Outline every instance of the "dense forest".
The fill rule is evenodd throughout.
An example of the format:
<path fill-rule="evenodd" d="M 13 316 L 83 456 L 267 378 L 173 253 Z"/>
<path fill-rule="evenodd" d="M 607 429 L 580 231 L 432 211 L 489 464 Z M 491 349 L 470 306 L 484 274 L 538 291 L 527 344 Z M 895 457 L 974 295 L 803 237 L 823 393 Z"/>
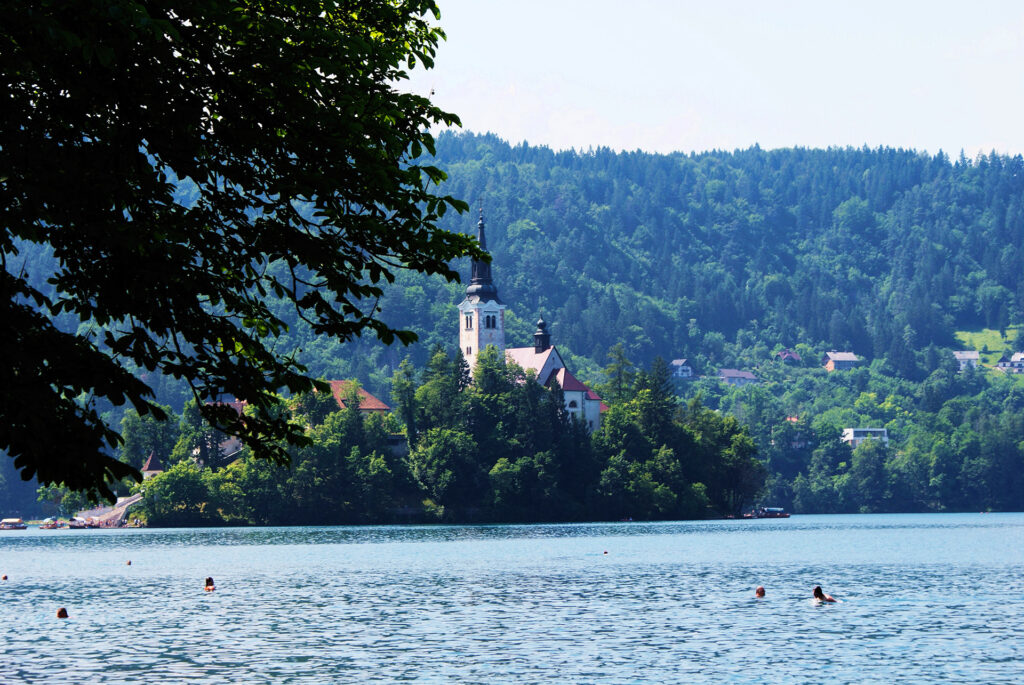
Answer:
<path fill-rule="evenodd" d="M 675 424 L 692 430 L 686 411 L 719 412 L 744 426 L 766 471 L 760 501 L 804 511 L 846 511 L 1022 509 L 1024 500 L 1024 382 L 988 367 L 1003 350 L 1024 348 L 1016 329 L 1024 317 L 1024 159 L 993 154 L 967 160 L 898 149 L 786 149 L 663 155 L 603 149 L 559 152 L 524 144 L 512 146 L 492 135 L 444 134 L 438 139 L 436 163 L 450 174 L 443 191 L 484 208 L 496 286 L 509 308 L 505 325 L 510 346 L 528 344 L 537 316 L 547 319 L 555 343 L 577 377 L 602 390 L 614 413 L 636 398 L 635 376 L 614 385 L 606 369 L 653 370 L 657 358 L 686 358 L 701 380 L 676 383 L 677 403 L 669 411 Z M 385 321 L 418 332 L 421 341 L 407 348 L 359 340 L 344 344 L 318 338 L 296 321 L 278 346 L 295 350 L 315 377 L 358 379 L 367 389 L 398 407 L 393 378 L 406 358 L 415 384 L 426 383 L 437 347 L 454 353 L 460 285 L 404 272 L 379 301 Z M 982 369 L 960 373 L 951 351 L 966 348 L 962 332 L 992 329 Z M 843 427 L 886 427 L 890 443 L 867 443 L 854 451 L 838 439 Z M 856 370 L 830 373 L 821 368 L 821 355 L 828 350 L 850 350 L 862 359 Z M 714 377 L 721 368 L 749 369 L 762 382 L 741 388 L 726 387 Z M 158 379 L 159 398 L 181 414 L 188 394 Z M 473 231 L 476 213 L 445 218 L 451 230 Z M 785 347 L 799 352 L 801 363 L 783 363 L 774 354 Z M 396 412 L 394 430 L 404 430 L 402 412 Z M 568 510 L 528 509 L 568 517 Z M 692 471 L 679 482 L 699 483 Z M 456 429 L 438 425 L 420 432 Z"/>

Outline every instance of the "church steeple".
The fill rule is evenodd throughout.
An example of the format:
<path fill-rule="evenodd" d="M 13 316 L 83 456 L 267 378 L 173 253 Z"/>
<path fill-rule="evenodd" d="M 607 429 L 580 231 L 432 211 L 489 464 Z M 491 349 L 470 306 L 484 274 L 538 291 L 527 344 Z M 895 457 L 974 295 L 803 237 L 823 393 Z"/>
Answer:
<path fill-rule="evenodd" d="M 498 297 L 497 290 L 493 282 L 490 263 L 473 260 L 470 283 L 466 289 L 466 297 L 459 306 L 460 316 L 460 348 L 464 357 L 472 369 L 475 365 L 477 354 L 488 345 L 494 345 L 503 355 L 505 347 L 504 322 L 504 311 L 507 307 Z M 485 225 L 481 208 L 477 237 L 481 248 L 486 249 Z"/>
<path fill-rule="evenodd" d="M 537 330 L 534 334 L 534 349 L 537 354 L 542 353 L 550 347 L 550 335 L 546 329 L 546 323 L 542 317 L 537 321 Z"/>
<path fill-rule="evenodd" d="M 490 263 L 474 259 L 472 263 L 470 284 L 466 289 L 466 297 L 480 301 L 493 301 L 501 304 L 493 280 Z M 478 225 L 478 242 L 482 249 L 486 250 L 485 225 L 483 215 L 483 211 L 481 207 Z"/>

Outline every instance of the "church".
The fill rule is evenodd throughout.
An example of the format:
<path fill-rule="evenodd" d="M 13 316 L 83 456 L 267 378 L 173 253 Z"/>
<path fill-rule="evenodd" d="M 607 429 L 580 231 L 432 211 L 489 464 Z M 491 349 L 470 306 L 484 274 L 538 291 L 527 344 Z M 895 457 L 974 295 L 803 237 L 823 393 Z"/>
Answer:
<path fill-rule="evenodd" d="M 601 412 L 608 410 L 596 393 L 574 377 L 566 367 L 556 348 L 551 343 L 551 337 L 542 318 L 537 323 L 533 346 L 527 347 L 509 348 L 505 346 L 504 315 L 507 307 L 498 296 L 489 263 L 473 260 L 470 282 L 466 289 L 465 299 L 459 304 L 460 348 L 470 368 L 474 368 L 479 351 L 491 344 L 504 353 L 507 361 L 535 372 L 538 382 L 545 386 L 551 386 L 556 380 L 564 393 L 566 411 L 575 419 L 582 422 L 591 432 L 600 428 Z M 482 209 L 478 225 L 478 243 L 486 251 L 485 229 Z"/>

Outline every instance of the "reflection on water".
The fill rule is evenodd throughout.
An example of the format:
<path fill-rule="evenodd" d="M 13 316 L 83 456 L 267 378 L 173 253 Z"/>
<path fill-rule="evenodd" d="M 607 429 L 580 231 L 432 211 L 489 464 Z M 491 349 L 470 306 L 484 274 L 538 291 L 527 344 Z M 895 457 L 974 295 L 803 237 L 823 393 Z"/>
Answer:
<path fill-rule="evenodd" d="M 287 681 L 309 683 L 412 680 L 434 682 L 871 682 L 1012 682 L 1024 679 L 1024 515 L 800 516 L 787 520 L 521 526 L 451 526 L 99 531 L 12 531 L 0 536 L 0 570 L 10 578 L 1 585 L 0 682 Z M 814 584 L 845 601 L 837 605 L 814 605 L 809 598 Z M 218 583 L 215 594 L 201 591 L 208 574 Z M 767 599 L 751 598 L 758 583 L 767 586 Z M 59 606 L 68 607 L 70 620 L 54 618 Z"/>

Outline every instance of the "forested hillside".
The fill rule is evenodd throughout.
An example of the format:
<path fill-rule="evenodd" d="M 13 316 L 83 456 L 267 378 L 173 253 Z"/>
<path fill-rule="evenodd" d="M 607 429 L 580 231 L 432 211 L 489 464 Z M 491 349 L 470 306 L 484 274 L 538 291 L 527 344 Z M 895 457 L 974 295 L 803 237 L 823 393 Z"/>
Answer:
<path fill-rule="evenodd" d="M 663 155 L 595 150 L 571 153 L 506 143 L 492 135 L 444 134 L 438 140 L 436 163 L 450 175 L 442 191 L 470 202 L 472 214 L 444 217 L 450 230 L 471 232 L 483 207 L 496 286 L 509 309 L 506 325 L 509 345 L 528 345 L 537 317 L 543 314 L 558 348 L 579 377 L 609 394 L 608 353 L 621 342 L 620 360 L 647 370 L 656 358 L 687 358 L 703 380 L 677 385 L 680 396 L 735 415 L 747 426 L 770 475 L 765 499 L 806 511 L 915 510 L 1024 507 L 1024 385 L 992 369 L 958 374 L 950 351 L 963 348 L 955 333 L 990 327 L 999 347 L 1024 347 L 1014 328 L 1024 317 L 1024 159 L 992 154 L 972 160 L 893 149 L 786 149 Z M 379 302 L 385 321 L 418 332 L 421 341 L 407 349 L 360 339 L 343 345 L 314 336 L 296 321 L 278 347 L 296 351 L 315 376 L 358 379 L 367 389 L 388 401 L 393 374 L 405 357 L 422 373 L 437 346 L 452 351 L 457 344 L 457 309 L 464 286 L 403 272 Z M 886 426 L 892 442 L 852 451 L 838 439 L 842 427 Z M 863 360 L 856 371 L 829 374 L 819 367 L 822 352 L 850 350 Z M 723 367 L 753 370 L 761 384 L 729 389 L 712 378 Z M 161 385 L 161 399 L 179 413 L 187 396 L 172 384 Z M 784 346 L 799 351 L 804 361 L 788 366 L 772 356 Z"/>
<path fill-rule="evenodd" d="M 493 136 L 445 134 L 439 138 L 437 162 L 450 173 L 446 191 L 484 208 L 497 286 L 512 310 L 512 332 L 523 345 L 539 313 L 549 321 L 558 346 L 601 366 L 609 347 L 621 340 L 637 363 L 648 364 L 655 356 L 696 358 L 699 364 L 728 365 L 739 363 L 726 344 L 739 342 L 739 349 L 802 343 L 851 350 L 870 359 L 885 357 L 908 379 L 920 374 L 913 354 L 930 344 L 953 347 L 956 329 L 1003 328 L 1020 319 L 1024 294 L 1024 160 L 996 155 L 957 160 L 896 149 L 760 150 L 668 155 L 617 153 L 604 149 L 579 153 L 510 145 Z M 384 318 L 416 329 L 424 343 L 411 352 L 421 366 L 433 344 L 454 345 L 454 309 L 462 288 L 411 276 L 391 286 L 382 302 Z M 372 391 L 386 393 L 386 380 L 404 353 L 399 349 L 328 350 L 313 340 L 298 340 L 316 371 L 360 377 Z M 449 216 L 447 228 L 472 232 L 477 217 Z"/>

